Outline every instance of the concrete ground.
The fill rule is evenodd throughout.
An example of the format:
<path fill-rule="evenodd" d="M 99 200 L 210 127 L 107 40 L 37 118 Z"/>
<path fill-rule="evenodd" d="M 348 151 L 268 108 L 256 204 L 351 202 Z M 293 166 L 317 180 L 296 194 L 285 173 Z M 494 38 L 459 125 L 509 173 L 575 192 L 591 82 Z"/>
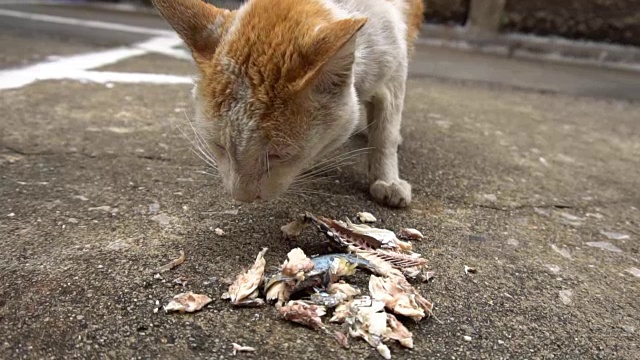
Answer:
<path fill-rule="evenodd" d="M 92 83 L 73 70 L 88 59 L 69 64 L 67 56 L 105 51 L 143 41 L 158 34 L 142 28 L 167 29 L 159 19 L 151 16 L 59 7 L 0 5 L 0 87 L 0 238 L 0 359 L 231 358 L 231 342 L 256 347 L 257 353 L 237 356 L 261 359 L 376 359 L 380 356 L 363 341 L 351 340 L 352 349 L 343 351 L 331 337 L 279 320 L 275 308 L 235 309 L 219 298 L 227 286 L 224 282 L 252 263 L 259 250 L 266 246 L 268 267 L 281 263 L 292 245 L 280 239 L 279 228 L 304 210 L 344 219 L 364 210 L 374 213 L 385 228 L 416 227 L 427 239 L 414 245 L 438 275 L 429 283 L 416 285 L 435 305 L 435 317 L 407 325 L 416 338 L 413 351 L 391 346 L 394 359 L 640 359 L 640 75 L 593 68 L 520 61 L 421 47 L 417 53 L 408 87 L 401 154 L 401 171 L 414 188 L 414 202 L 408 210 L 394 210 L 377 206 L 368 198 L 363 165 L 346 166 L 332 173 L 334 183 L 315 185 L 308 195 L 289 195 L 270 204 L 236 205 L 221 192 L 217 178 L 203 174 L 204 167 L 178 129 L 190 109 L 190 86 L 177 80 L 194 72 L 191 64 L 181 59 L 178 50 L 170 55 L 150 52 L 105 64 L 104 54 L 90 59 L 107 78 Z M 183 315 L 153 311 L 184 289 L 210 295 L 215 300 L 199 313 Z M 175 75 L 175 83 L 143 83 L 123 83 L 117 72 Z M 308 231 L 298 243 L 309 255 L 326 251 L 322 236 Z M 177 257 L 183 249 L 187 262 L 156 280 L 152 270 Z M 68 23 L 56 17 L 128 24 L 130 29 L 97 28 L 95 22 Z M 344 151 L 364 146 L 361 138 L 355 137 Z M 54 68 L 36 67 L 44 61 L 62 61 Z M 172 283 L 178 276 L 188 279 L 185 289 Z M 34 19 L 30 14 L 51 14 L 57 18 Z M 463 266 L 476 267 L 477 274 L 465 275 Z M 366 274 L 355 277 L 355 282 L 366 287 Z M 212 229 L 220 227 L 227 234 L 218 237 Z M 33 82 L 21 86 L 19 80 L 31 77 Z"/>

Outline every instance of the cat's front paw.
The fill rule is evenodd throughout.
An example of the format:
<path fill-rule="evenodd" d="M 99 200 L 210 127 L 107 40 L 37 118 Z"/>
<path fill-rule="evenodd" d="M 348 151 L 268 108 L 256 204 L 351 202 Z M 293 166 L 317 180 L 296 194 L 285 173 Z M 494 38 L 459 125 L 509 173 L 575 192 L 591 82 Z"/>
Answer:
<path fill-rule="evenodd" d="M 408 182 L 398 179 L 391 182 L 387 182 L 380 180 L 375 181 L 370 187 L 370 193 L 375 200 L 380 203 L 387 206 L 401 208 L 407 207 L 411 202 L 411 186 Z"/>

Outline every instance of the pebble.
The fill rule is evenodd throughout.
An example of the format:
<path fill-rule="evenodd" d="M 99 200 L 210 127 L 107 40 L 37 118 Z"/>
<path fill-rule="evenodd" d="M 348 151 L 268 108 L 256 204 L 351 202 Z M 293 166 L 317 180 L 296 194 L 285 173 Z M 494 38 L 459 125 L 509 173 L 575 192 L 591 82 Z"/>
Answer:
<path fill-rule="evenodd" d="M 519 241 L 515 239 L 510 239 L 507 241 L 507 245 L 508 244 L 515 247 L 519 246 Z"/>
<path fill-rule="evenodd" d="M 505 342 L 501 340 L 498 340 L 498 344 L 503 345 Z"/>
<path fill-rule="evenodd" d="M 90 200 L 86 197 L 81 195 L 77 195 L 72 197 L 75 199 L 77 199 L 82 201 L 86 201 Z"/>
<path fill-rule="evenodd" d="M 601 229 L 600 233 L 605 236 L 609 239 L 614 240 L 626 240 L 630 238 L 631 237 L 627 234 L 615 232 L 611 232 L 603 231 Z"/>
<path fill-rule="evenodd" d="M 163 225 L 167 225 L 170 224 L 171 220 L 171 218 L 165 214 L 160 214 L 152 217 L 151 216 L 151 220 L 152 220 L 159 223 Z"/>
<path fill-rule="evenodd" d="M 366 212 L 359 212 L 357 215 L 358 219 L 363 223 L 373 223 L 377 221 L 377 220 L 373 214 Z"/>
<path fill-rule="evenodd" d="M 474 274 L 478 271 L 474 268 L 470 267 L 466 265 L 464 265 L 464 270 L 465 274 Z"/>
<path fill-rule="evenodd" d="M 15 213 L 10 213 L 6 216 L 10 217 L 14 217 L 15 215 Z"/>
<path fill-rule="evenodd" d="M 559 296 L 562 303 L 566 305 L 570 305 L 572 302 L 572 296 L 573 294 L 571 290 L 563 290 L 559 291 Z"/>
<path fill-rule="evenodd" d="M 551 273 L 555 275 L 557 275 L 561 270 L 560 266 L 556 265 L 548 264 L 546 266 Z"/>
<path fill-rule="evenodd" d="M 214 228 L 214 233 L 219 236 L 221 236 L 225 235 L 225 233 L 222 229 L 218 228 L 216 228 L 215 230 Z"/>
<path fill-rule="evenodd" d="M 564 212 L 560 212 L 559 215 L 561 217 L 561 221 L 559 222 L 572 226 L 577 227 L 582 226 L 584 222 L 586 219 L 585 218 L 581 218 L 571 214 Z"/>
<path fill-rule="evenodd" d="M 75 218 L 69 218 L 67 221 L 70 223 L 76 224 L 79 223 L 79 220 Z"/>
<path fill-rule="evenodd" d="M 484 194 L 483 197 L 486 200 L 492 202 L 496 202 L 497 200 L 497 196 L 494 194 Z"/>
<path fill-rule="evenodd" d="M 619 253 L 623 252 L 621 249 L 614 245 L 608 242 L 587 242 L 586 245 L 593 247 L 599 248 L 613 252 Z"/>
<path fill-rule="evenodd" d="M 561 249 L 556 246 L 557 245 L 551 244 L 552 249 L 559 254 L 564 257 L 568 259 L 572 259 L 571 258 L 570 252 L 566 249 Z"/>
<path fill-rule="evenodd" d="M 627 325 L 622 325 L 621 328 L 625 331 L 629 333 L 635 333 L 635 327 Z"/>
<path fill-rule="evenodd" d="M 151 203 L 153 204 L 149 204 L 148 209 L 150 214 L 157 214 L 160 209 L 160 205 L 157 203 Z"/>
<path fill-rule="evenodd" d="M 464 340 L 468 342 L 472 341 L 472 337 L 467 335 L 466 335 L 462 337 L 464 338 Z"/>
<path fill-rule="evenodd" d="M 630 267 L 632 268 L 626 269 L 626 273 L 627 272 L 635 276 L 640 278 L 640 269 L 634 267 Z"/>

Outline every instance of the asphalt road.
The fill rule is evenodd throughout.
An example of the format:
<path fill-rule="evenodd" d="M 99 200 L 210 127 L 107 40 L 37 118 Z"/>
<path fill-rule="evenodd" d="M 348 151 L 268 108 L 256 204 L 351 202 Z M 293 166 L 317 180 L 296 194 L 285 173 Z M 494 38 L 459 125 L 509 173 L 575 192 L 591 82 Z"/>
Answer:
<path fill-rule="evenodd" d="M 640 359 L 640 253 L 640 78 L 638 74 L 583 67 L 523 61 L 420 47 L 411 69 L 400 159 L 401 170 L 414 187 L 414 204 L 407 210 L 384 209 L 369 201 L 363 165 L 346 166 L 332 172 L 334 184 L 317 184 L 307 195 L 290 195 L 271 204 L 238 205 L 226 199 L 215 178 L 202 174 L 204 167 L 178 129 L 190 111 L 188 80 L 194 70 L 162 21 L 154 16 L 67 6 L 1 5 L 0 14 L 0 234 L 0 359 L 84 358 L 231 358 L 231 342 L 256 347 L 258 352 L 240 356 L 263 359 L 378 359 L 377 353 L 361 340 L 351 340 L 351 350 L 342 350 L 331 337 L 279 320 L 274 308 L 233 309 L 219 297 L 226 289 L 225 281 L 250 264 L 264 246 L 269 267 L 281 263 L 292 245 L 280 239 L 279 227 L 304 210 L 344 219 L 364 210 L 371 211 L 385 228 L 415 227 L 424 233 L 427 239 L 415 244 L 437 275 L 430 283 L 416 285 L 435 305 L 435 317 L 407 325 L 414 334 L 415 350 L 391 346 L 394 359 Z M 153 310 L 184 289 L 208 294 L 215 300 L 202 311 L 188 316 Z M 326 251 L 320 236 L 310 231 L 297 244 L 310 254 Z M 155 280 L 152 270 L 176 257 L 183 249 L 187 262 Z M 362 139 L 355 138 L 344 151 L 363 146 Z M 180 276 L 189 280 L 184 288 L 172 282 Z M 464 265 L 476 267 L 477 274 L 465 275 Z M 366 288 L 365 274 L 353 280 Z M 214 228 L 224 229 L 225 236 L 215 236 Z"/>

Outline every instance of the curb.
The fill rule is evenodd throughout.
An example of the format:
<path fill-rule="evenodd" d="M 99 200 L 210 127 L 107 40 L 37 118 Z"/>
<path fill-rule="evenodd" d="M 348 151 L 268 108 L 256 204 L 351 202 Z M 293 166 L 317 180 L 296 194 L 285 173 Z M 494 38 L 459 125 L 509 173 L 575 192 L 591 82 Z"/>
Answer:
<path fill-rule="evenodd" d="M 611 69 L 636 72 L 640 72 L 640 48 L 636 47 L 589 41 L 580 41 L 557 37 L 544 37 L 533 35 L 517 33 L 501 34 L 489 34 L 478 32 L 459 26 L 454 27 L 429 24 L 425 24 L 417 41 L 418 44 L 448 48 L 452 49 L 526 59 L 532 59 L 562 63 L 594 66 Z"/>

